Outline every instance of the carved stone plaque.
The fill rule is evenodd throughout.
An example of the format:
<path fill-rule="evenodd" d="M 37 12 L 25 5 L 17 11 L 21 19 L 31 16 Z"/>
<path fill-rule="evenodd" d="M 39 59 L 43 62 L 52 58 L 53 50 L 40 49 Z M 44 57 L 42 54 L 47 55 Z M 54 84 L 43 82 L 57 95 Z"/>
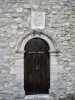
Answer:
<path fill-rule="evenodd" d="M 44 29 L 45 27 L 45 12 L 33 11 L 31 13 L 31 29 Z"/>

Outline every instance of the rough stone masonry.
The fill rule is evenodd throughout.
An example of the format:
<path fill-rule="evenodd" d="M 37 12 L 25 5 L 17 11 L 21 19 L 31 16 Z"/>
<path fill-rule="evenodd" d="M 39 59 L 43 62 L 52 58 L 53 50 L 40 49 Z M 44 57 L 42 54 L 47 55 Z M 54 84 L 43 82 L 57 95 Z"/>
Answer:
<path fill-rule="evenodd" d="M 15 49 L 17 46 L 18 41 L 20 37 L 24 37 L 23 36 L 28 34 L 28 32 L 32 31 L 35 29 L 31 29 L 31 12 L 34 11 L 45 12 L 45 27 L 39 31 L 44 31 L 42 32 L 46 34 L 44 35 L 49 35 L 53 38 L 57 45 L 57 49 L 59 50 L 59 54 L 56 57 L 56 59 L 53 59 L 53 64 L 54 64 L 55 61 L 57 64 L 57 68 L 53 65 L 52 70 L 54 72 L 50 73 L 53 75 L 51 83 L 52 84 L 51 88 L 52 88 L 51 92 L 58 98 L 62 97 L 70 93 L 75 93 L 75 0 L 0 0 L 0 100 L 24 100 L 25 96 L 25 92 L 23 89 L 23 77 L 20 75 L 23 75 L 23 66 L 21 69 L 21 65 L 23 65 L 23 52 L 17 53 L 16 54 Z"/>

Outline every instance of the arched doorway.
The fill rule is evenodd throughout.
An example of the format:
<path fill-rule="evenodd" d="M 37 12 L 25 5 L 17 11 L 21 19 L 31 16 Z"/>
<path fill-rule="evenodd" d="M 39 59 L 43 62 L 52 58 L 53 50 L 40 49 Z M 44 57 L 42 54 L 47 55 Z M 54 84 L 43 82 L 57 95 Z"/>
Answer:
<path fill-rule="evenodd" d="M 49 48 L 48 44 L 42 39 L 38 38 L 32 38 L 34 39 L 30 39 L 26 44 L 24 50 L 25 50 L 24 57 L 24 86 L 25 94 L 27 95 L 31 94 L 29 95 L 34 94 L 47 94 L 49 93 L 50 83 L 50 74 L 49 59 L 50 59 L 49 52 L 48 53 Z"/>

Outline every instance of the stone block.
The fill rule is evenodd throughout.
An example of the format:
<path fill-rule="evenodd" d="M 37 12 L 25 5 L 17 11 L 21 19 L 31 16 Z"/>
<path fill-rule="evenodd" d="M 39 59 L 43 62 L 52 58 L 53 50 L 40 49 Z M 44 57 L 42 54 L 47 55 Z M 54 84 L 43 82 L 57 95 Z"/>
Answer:
<path fill-rule="evenodd" d="M 1 69 L 1 73 L 5 74 L 9 73 L 9 70 L 7 69 Z"/>
<path fill-rule="evenodd" d="M 22 23 L 23 23 L 23 19 L 21 18 L 13 18 L 13 22 L 15 23 L 19 23 L 17 24 Z"/>
<path fill-rule="evenodd" d="M 11 27 L 13 29 L 17 29 L 18 28 L 17 24 L 12 24 Z"/>
<path fill-rule="evenodd" d="M 16 59 L 15 61 L 15 65 L 16 67 L 20 67 L 24 65 L 24 61 L 23 63 L 24 59 Z"/>
<path fill-rule="evenodd" d="M 17 100 L 22 98 L 22 100 L 25 96 L 25 92 L 22 91 L 20 92 L 15 93 L 14 98 L 17 99 Z"/>
<path fill-rule="evenodd" d="M 51 65 L 57 65 L 57 60 L 54 56 L 52 57 L 51 55 Z"/>
<path fill-rule="evenodd" d="M 51 74 L 50 78 L 51 82 L 53 82 L 57 81 L 57 74 Z"/>
<path fill-rule="evenodd" d="M 24 67 L 22 66 L 20 67 L 15 67 L 17 73 L 19 74 L 23 74 L 24 72 Z"/>
<path fill-rule="evenodd" d="M 45 27 L 45 12 L 40 11 L 42 12 L 36 11 L 32 11 L 31 14 L 31 29 L 37 30 L 40 29 L 44 29 Z"/>
<path fill-rule="evenodd" d="M 73 69 L 70 67 L 65 67 L 66 72 L 67 71 L 71 71 Z"/>
<path fill-rule="evenodd" d="M 75 62 L 70 62 L 69 65 L 71 66 L 75 66 Z"/>
<path fill-rule="evenodd" d="M 23 8 L 21 7 L 17 8 L 16 11 L 20 13 L 23 12 Z"/>
<path fill-rule="evenodd" d="M 59 65 L 58 68 L 58 73 L 63 73 L 63 65 Z"/>
<path fill-rule="evenodd" d="M 10 74 L 16 74 L 17 72 L 16 73 L 16 68 L 15 67 L 11 67 L 10 70 Z"/>
<path fill-rule="evenodd" d="M 56 73 L 57 73 L 59 69 L 58 68 L 58 67 L 54 65 L 53 67 L 52 65 L 50 71 L 51 69 L 51 74 Z"/>
<path fill-rule="evenodd" d="M 22 80 L 23 82 L 24 78 L 24 74 L 16 74 L 16 79 L 18 80 Z"/>
<path fill-rule="evenodd" d="M 23 57 L 24 59 L 24 54 L 20 53 L 16 53 L 15 56 L 15 60 L 18 59 L 23 59 L 24 61 Z M 16 51 L 15 50 L 15 52 L 16 52 Z"/>

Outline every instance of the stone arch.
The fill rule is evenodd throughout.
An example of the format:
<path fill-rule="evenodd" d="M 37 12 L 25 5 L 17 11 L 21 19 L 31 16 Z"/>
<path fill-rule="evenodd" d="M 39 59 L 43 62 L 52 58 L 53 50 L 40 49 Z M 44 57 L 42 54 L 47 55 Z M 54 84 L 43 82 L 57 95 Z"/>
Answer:
<path fill-rule="evenodd" d="M 50 50 L 50 51 L 54 51 L 52 52 L 57 51 L 57 45 L 55 41 L 51 35 L 46 35 L 44 31 L 44 34 L 43 32 L 31 31 L 27 33 L 21 37 L 19 39 L 17 43 L 16 50 L 14 51 L 19 52 L 24 52 L 24 47 L 29 40 L 33 38 L 37 38 L 35 37 L 43 39 L 44 40 L 48 43 Z M 36 32 L 36 34 L 33 33 Z"/>
<path fill-rule="evenodd" d="M 50 95 L 52 91 L 53 92 L 56 94 L 55 92 L 56 90 L 54 89 L 58 88 L 56 86 L 57 82 L 56 84 L 57 80 L 57 78 L 58 68 L 57 60 L 56 56 L 58 52 L 57 45 L 55 41 L 52 37 L 52 36 L 44 32 L 34 31 L 30 31 L 21 37 L 20 38 L 17 43 L 17 45 L 15 51 L 15 57 L 16 55 L 15 60 L 15 65 L 19 71 L 20 68 L 20 73 L 17 73 L 16 76 L 18 76 L 18 80 L 22 80 L 20 81 L 23 88 L 22 89 L 24 92 L 24 51 L 25 53 L 24 48 L 25 46 L 28 41 L 33 38 L 40 38 L 44 40 L 48 43 L 49 47 L 49 51 L 50 57 L 51 58 L 50 61 L 50 86 L 49 93 Z"/>

